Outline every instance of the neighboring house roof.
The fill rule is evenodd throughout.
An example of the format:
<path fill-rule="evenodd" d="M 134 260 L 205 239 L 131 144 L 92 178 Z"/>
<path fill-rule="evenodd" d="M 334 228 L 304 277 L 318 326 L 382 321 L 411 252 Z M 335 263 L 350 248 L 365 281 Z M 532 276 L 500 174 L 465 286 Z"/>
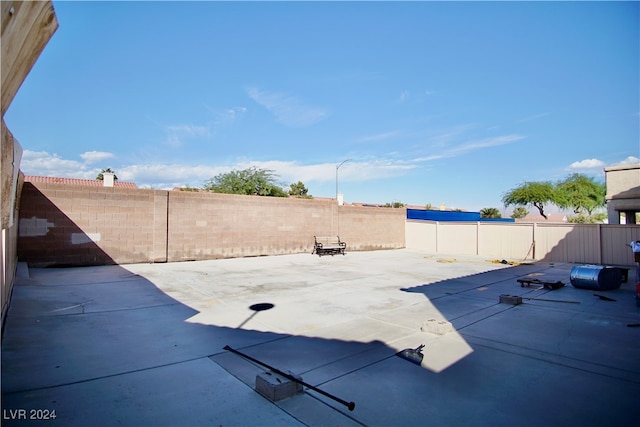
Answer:
<path fill-rule="evenodd" d="M 336 199 L 335 198 L 325 197 L 315 197 L 314 195 L 313 200 L 320 201 L 322 201 L 336 203 Z"/>
<path fill-rule="evenodd" d="M 190 187 L 173 187 L 172 191 L 176 191 L 195 192 L 204 192 L 208 190 L 205 190 L 200 188 Z"/>
<path fill-rule="evenodd" d="M 97 180 L 57 177 L 33 176 L 25 175 L 24 180 L 25 182 L 40 183 L 46 183 L 59 184 L 83 186 L 102 187 L 104 181 Z M 118 180 L 114 180 L 114 187 L 120 188 L 137 189 L 136 183 L 130 182 L 122 182 Z"/>
<path fill-rule="evenodd" d="M 527 215 L 525 218 L 517 220 L 523 222 L 567 222 L 568 220 L 566 215 L 562 214 L 548 214 L 546 219 L 540 215 L 535 215 Z"/>

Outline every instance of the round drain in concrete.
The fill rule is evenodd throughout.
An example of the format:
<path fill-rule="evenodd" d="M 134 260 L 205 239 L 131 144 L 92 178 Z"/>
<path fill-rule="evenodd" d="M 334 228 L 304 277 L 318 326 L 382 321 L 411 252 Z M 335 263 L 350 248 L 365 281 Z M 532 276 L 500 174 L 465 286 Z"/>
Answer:
<path fill-rule="evenodd" d="M 270 309 L 274 307 L 274 304 L 268 303 L 256 303 L 258 304 L 254 304 L 249 307 L 252 310 L 257 312 L 261 311 L 265 311 Z"/>

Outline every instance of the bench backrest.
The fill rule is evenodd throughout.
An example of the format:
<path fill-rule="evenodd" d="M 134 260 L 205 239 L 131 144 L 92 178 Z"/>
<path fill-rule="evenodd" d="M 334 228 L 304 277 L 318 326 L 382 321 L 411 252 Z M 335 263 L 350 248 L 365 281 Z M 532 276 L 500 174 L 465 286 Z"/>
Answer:
<path fill-rule="evenodd" d="M 337 244 L 341 243 L 339 236 L 314 236 L 316 243 L 320 243 L 324 245 L 329 244 Z"/>

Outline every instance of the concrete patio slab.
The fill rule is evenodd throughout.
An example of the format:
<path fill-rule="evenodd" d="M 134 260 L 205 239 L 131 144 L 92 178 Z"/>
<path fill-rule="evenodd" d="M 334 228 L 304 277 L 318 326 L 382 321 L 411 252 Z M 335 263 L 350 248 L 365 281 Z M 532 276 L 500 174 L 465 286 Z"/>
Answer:
<path fill-rule="evenodd" d="M 2 341 L 2 391 L 3 425 L 32 425 L 19 410 L 56 410 L 56 418 L 45 424 L 66 426 L 103 425 L 406 425 L 411 424 L 448 425 L 600 425 L 635 426 L 640 418 L 640 331 L 640 309 L 635 304 L 635 285 L 625 284 L 615 291 L 595 292 L 571 287 L 569 280 L 572 264 L 537 263 L 509 265 L 472 257 L 441 258 L 406 250 L 349 253 L 345 256 L 319 257 L 306 254 L 193 262 L 58 269 L 32 269 L 16 283 Z M 355 411 L 313 390 L 273 403 L 254 391 L 256 375 L 268 369 L 223 349 L 227 345 L 283 371 L 302 376 L 303 380 L 345 401 L 356 402 Z M 566 286 L 557 290 L 521 287 L 515 279 L 526 276 L 565 282 Z M 396 356 L 398 351 L 425 344 L 420 366 Z M 499 303 L 501 293 L 525 297 L 521 305 Z M 420 329 L 430 318 L 452 327 L 439 330 Z M 598 293 L 616 301 L 602 300 Z"/>
<path fill-rule="evenodd" d="M 42 424 L 98 426 L 108 425 L 169 426 L 196 425 L 273 425 L 292 426 L 303 425 L 288 414 L 270 403 L 230 375 L 217 364 L 206 358 L 193 360 L 127 373 L 107 376 L 60 386 L 9 394 L 3 397 L 4 419 L 2 424 L 20 421 L 30 425 L 38 420 L 11 420 L 6 408 L 50 409 L 56 411 L 56 420 L 41 420 Z"/>

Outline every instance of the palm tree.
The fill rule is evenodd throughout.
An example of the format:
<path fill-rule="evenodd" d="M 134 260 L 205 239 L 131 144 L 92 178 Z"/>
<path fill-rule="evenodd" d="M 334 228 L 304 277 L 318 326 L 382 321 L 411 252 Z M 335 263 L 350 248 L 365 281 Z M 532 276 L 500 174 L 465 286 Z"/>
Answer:
<path fill-rule="evenodd" d="M 482 218 L 501 218 L 501 214 L 497 208 L 483 208 L 480 212 L 481 219 Z"/>

